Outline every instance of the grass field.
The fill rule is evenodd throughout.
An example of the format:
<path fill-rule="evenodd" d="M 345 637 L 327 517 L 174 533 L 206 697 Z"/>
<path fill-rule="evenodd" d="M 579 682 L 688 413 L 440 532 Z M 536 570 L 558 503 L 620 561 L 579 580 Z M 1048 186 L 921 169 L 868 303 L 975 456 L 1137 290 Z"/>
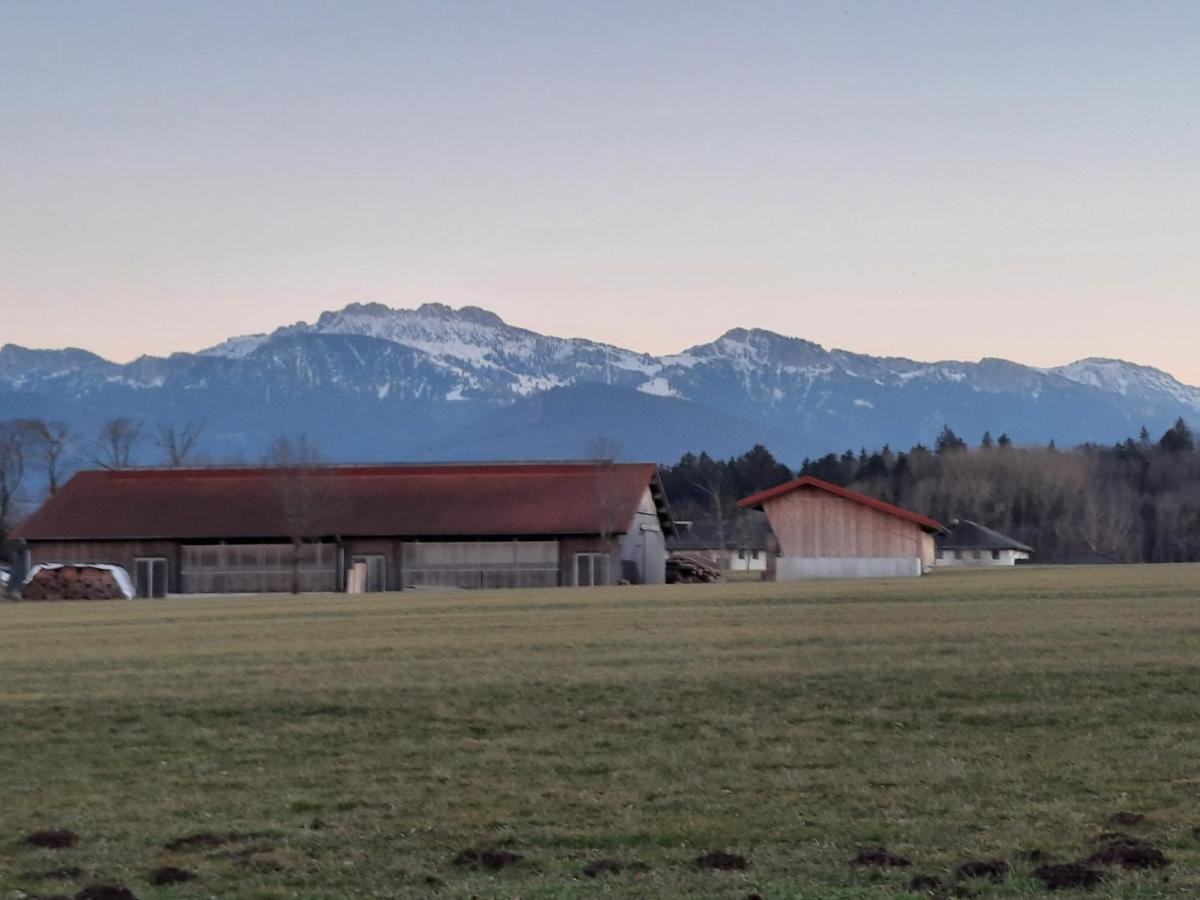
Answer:
<path fill-rule="evenodd" d="M 568 591 L 202 599 L 128 603 L 0 604 L 0 897 L 72 895 L 91 883 L 125 884 L 140 898 L 512 897 L 903 898 L 914 874 L 950 876 L 964 859 L 1001 857 L 1015 866 L 1003 882 L 962 882 L 980 897 L 1046 896 L 1017 852 L 1035 848 L 1062 862 L 1090 855 L 1100 832 L 1122 829 L 1154 841 L 1172 861 L 1166 869 L 1135 872 L 1101 866 L 1109 878 L 1092 897 L 1200 897 L 1200 701 L 1200 568 L 1163 566 L 939 574 L 918 581 L 622 588 Z M 498 872 L 476 871 L 450 862 L 467 847 L 508 849 L 525 859 Z M 848 865 L 859 849 L 879 845 L 913 861 L 907 870 Z M 37 849 L 22 842 L 35 829 L 68 828 L 80 836 L 72 849 Z M 716 848 L 747 857 L 745 871 L 699 871 L 694 858 Z M 583 866 L 600 858 L 643 862 L 649 870 L 584 878 Z M 167 887 L 151 886 L 148 873 L 167 864 L 193 872 L 199 880 Z M 218 839 L 175 852 L 163 844 L 199 831 Z M 1147 816 L 1137 826 L 1116 828 L 1108 820 L 1121 810 Z M 82 873 L 58 879 L 38 876 L 74 866 Z"/>

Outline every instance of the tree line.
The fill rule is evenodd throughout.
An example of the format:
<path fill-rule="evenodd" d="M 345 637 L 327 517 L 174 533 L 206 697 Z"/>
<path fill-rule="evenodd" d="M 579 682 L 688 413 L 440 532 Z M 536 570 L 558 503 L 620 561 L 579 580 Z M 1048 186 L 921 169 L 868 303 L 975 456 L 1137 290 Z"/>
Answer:
<path fill-rule="evenodd" d="M 739 499 L 802 475 L 812 475 L 948 522 L 956 518 L 971 519 L 1033 546 L 1040 562 L 1104 558 L 1125 562 L 1200 562 L 1200 451 L 1191 428 L 1182 418 L 1155 441 L 1144 427 L 1139 435 L 1111 446 L 1088 444 L 1073 448 L 1016 446 L 1006 435 L 984 435 L 974 447 L 946 426 L 931 448 L 918 444 L 905 451 L 859 449 L 805 460 L 795 472 L 759 444 L 740 456 L 723 459 L 688 452 L 675 464 L 662 467 L 663 480 L 677 517 L 710 522 L 724 544 L 736 546 L 748 515 L 736 505 Z M 201 462 L 202 423 L 164 424 L 152 428 L 120 416 L 105 422 L 92 435 L 81 435 L 64 423 L 35 419 L 0 421 L 0 543 L 17 520 L 45 495 L 53 493 L 76 468 L 122 469 L 145 462 L 150 447 L 154 464 L 177 467 Z M 301 468 L 320 459 L 318 449 L 303 435 L 279 438 L 263 457 L 265 462 Z"/>
<path fill-rule="evenodd" d="M 1038 562 L 1109 560 L 1124 562 L 1200 562 L 1200 453 L 1192 429 L 1181 418 L 1156 441 L 1144 428 L 1139 436 L 1110 446 L 1089 444 L 1074 448 L 1016 446 L 1008 436 L 984 435 L 974 447 L 946 426 L 932 448 L 919 444 L 905 451 L 859 449 L 807 460 L 793 473 L 760 445 L 739 457 L 722 460 L 692 453 L 663 470 L 668 494 L 680 517 L 708 520 L 730 541 L 735 541 L 743 512 L 735 505 L 738 499 L 800 475 L 811 475 L 947 522 L 957 518 L 970 519 L 1035 547 Z"/>

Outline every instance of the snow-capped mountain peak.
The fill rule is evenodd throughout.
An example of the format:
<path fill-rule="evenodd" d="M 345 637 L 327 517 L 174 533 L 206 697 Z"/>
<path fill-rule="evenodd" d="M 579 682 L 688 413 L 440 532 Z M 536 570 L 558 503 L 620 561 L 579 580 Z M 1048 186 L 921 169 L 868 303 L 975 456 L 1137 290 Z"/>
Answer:
<path fill-rule="evenodd" d="M 1182 404 L 1200 412 L 1200 389 L 1186 385 L 1167 373 L 1155 368 L 1116 359 L 1093 357 L 1045 370 L 1074 382 L 1134 400 L 1154 399 L 1165 395 Z"/>
<path fill-rule="evenodd" d="M 712 341 L 659 357 L 581 338 L 547 336 L 509 324 L 490 310 L 431 303 L 403 310 L 376 303 L 355 303 L 267 333 L 233 337 L 198 354 L 181 353 L 119 365 L 82 351 L 34 351 L 8 345 L 0 350 L 0 397 L 11 417 L 31 415 L 78 420 L 86 432 L 98 417 L 123 415 L 151 422 L 184 416 L 204 419 L 216 451 L 255 453 L 275 435 L 301 428 L 320 438 L 329 453 L 348 460 L 426 452 L 445 457 L 496 456 L 499 446 L 525 447 L 518 455 L 577 456 L 598 433 L 612 437 L 627 455 L 664 459 L 681 450 L 739 451 L 758 440 L 797 463 L 805 454 L 863 446 L 929 444 L 947 423 L 970 440 L 989 430 L 1022 441 L 1117 441 L 1146 426 L 1153 431 L 1200 413 L 1200 391 L 1156 369 L 1110 359 L 1087 359 L 1047 370 L 999 359 L 926 361 L 860 354 L 761 329 L 734 328 Z M 522 423 L 506 446 L 495 443 L 509 418 Z"/>

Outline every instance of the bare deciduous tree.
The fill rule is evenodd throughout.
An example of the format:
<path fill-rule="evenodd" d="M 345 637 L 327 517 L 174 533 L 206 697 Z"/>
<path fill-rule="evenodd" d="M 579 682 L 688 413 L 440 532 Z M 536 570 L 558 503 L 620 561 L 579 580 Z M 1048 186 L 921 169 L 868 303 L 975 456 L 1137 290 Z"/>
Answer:
<path fill-rule="evenodd" d="M 5 538 L 13 524 L 12 519 L 18 493 L 24 474 L 25 466 L 26 434 L 18 422 L 0 422 L 0 539 Z"/>
<path fill-rule="evenodd" d="M 48 493 L 52 495 L 57 492 L 63 473 L 64 456 L 71 437 L 70 429 L 64 422 L 48 422 L 40 418 L 21 420 L 21 426 L 26 433 L 29 453 L 39 459 L 47 481 Z"/>
<path fill-rule="evenodd" d="M 314 469 L 320 464 L 320 453 L 315 443 L 305 433 L 293 436 L 278 436 L 264 456 L 264 462 L 276 468 L 275 487 L 278 502 L 292 545 L 292 593 L 300 593 L 300 570 L 302 549 L 304 542 L 319 536 L 312 533 L 319 509 L 319 501 Z"/>
<path fill-rule="evenodd" d="M 192 421 L 180 426 L 173 424 L 162 424 L 158 426 L 155 443 L 164 453 L 168 467 L 177 468 L 186 465 L 195 450 L 204 427 L 202 422 Z"/>
<path fill-rule="evenodd" d="M 141 425 L 127 417 L 118 417 L 109 420 L 102 425 L 97 440 L 97 446 L 94 462 L 105 469 L 123 469 L 131 467 L 135 449 L 142 439 Z"/>

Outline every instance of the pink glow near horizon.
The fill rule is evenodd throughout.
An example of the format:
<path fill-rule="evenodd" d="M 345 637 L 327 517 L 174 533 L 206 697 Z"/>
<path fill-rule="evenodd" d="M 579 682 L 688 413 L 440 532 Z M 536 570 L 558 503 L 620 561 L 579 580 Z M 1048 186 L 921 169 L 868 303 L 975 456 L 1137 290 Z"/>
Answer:
<path fill-rule="evenodd" d="M 759 327 L 858 352 L 936 359 L 997 356 L 1044 367 L 1096 355 L 1149 364 L 1200 385 L 1200 252 L 1200 117 L 1193 114 L 1200 63 L 1192 48 L 1200 7 L 1174 4 L 940 5 L 621 6 L 364 5 L 353 10 L 301 2 L 273 6 L 9 5 L 0 10 L 0 115 L 12 137 L 0 142 L 0 341 L 39 347 L 81 346 L 115 359 L 196 349 L 366 300 L 410 308 L 426 301 L 487 307 L 511 323 L 553 335 L 582 336 L 660 355 L 711 340 L 730 327 Z"/>

